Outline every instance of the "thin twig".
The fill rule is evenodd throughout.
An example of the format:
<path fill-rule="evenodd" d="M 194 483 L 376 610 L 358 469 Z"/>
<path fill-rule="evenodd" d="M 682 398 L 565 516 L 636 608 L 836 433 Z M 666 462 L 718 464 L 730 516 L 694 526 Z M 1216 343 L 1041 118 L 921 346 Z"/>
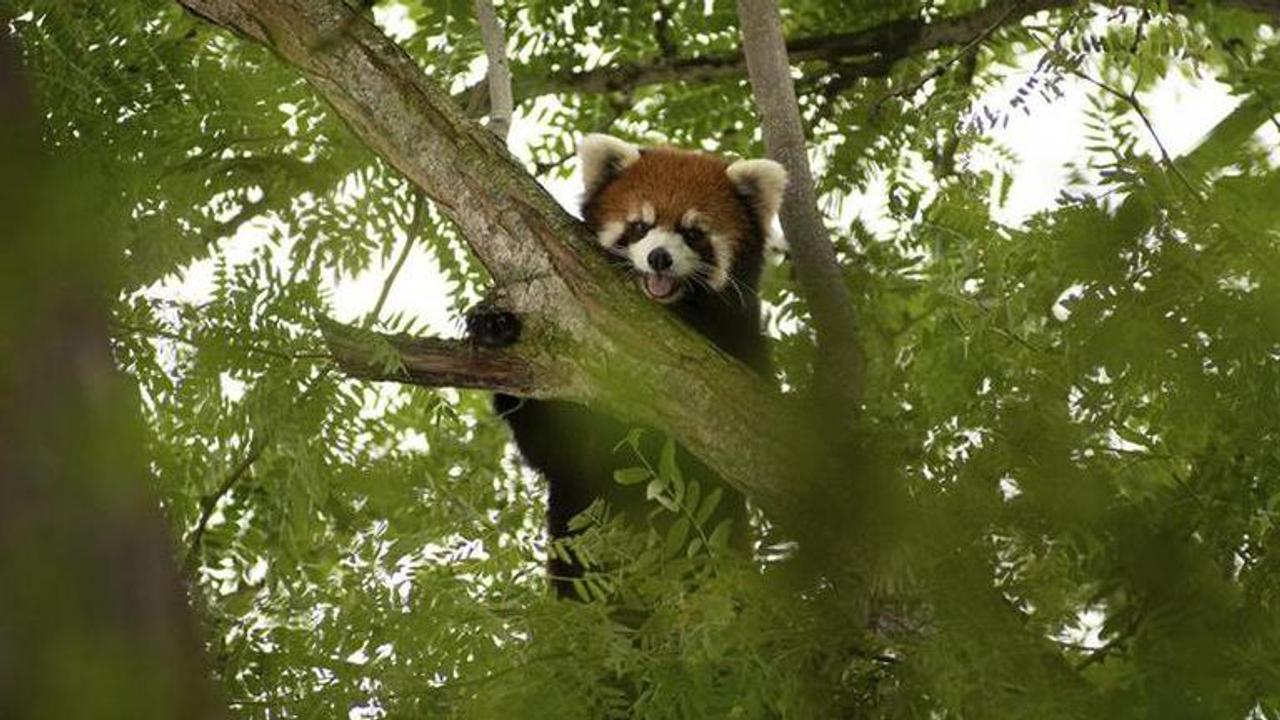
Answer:
<path fill-rule="evenodd" d="M 1076 68 L 1067 67 L 1068 71 L 1074 75 L 1090 83 L 1122 100 L 1132 108 L 1143 124 L 1156 145 L 1161 156 L 1162 164 L 1178 178 L 1195 199 L 1202 201 L 1200 194 L 1174 161 L 1150 120 L 1144 108 L 1134 93 L 1121 91 L 1101 81 L 1094 78 Z"/>
<path fill-rule="evenodd" d="M 1197 201 L 1204 201 L 1194 186 L 1174 161 L 1152 123 L 1144 108 L 1134 92 L 1123 91 L 1089 75 L 1071 62 L 1056 62 L 1055 66 L 1115 97 L 1127 104 L 1138 116 L 1156 145 L 1161 157 L 1161 162 L 1186 188 Z M 1032 36 L 1036 42 L 1053 58 L 1063 57 L 1063 51 L 1056 41 L 1054 46 L 1049 46 L 1033 33 Z"/>
<path fill-rule="evenodd" d="M 182 572 L 184 577 L 191 578 L 193 573 L 204 535 L 214 511 L 222 498 L 233 489 L 248 472 L 253 464 L 262 456 L 267 444 L 265 436 L 261 436 L 251 443 L 240 461 L 214 491 L 201 499 L 201 514 L 190 538 L 188 550 L 183 563 Z"/>
<path fill-rule="evenodd" d="M 927 82 L 940 77 L 945 74 L 950 67 L 960 60 L 970 55 L 998 29 L 1004 25 L 1019 7 L 1018 3 L 1013 3 L 996 20 L 971 39 L 958 51 L 944 62 L 940 63 L 910 86 L 882 97 L 874 104 L 871 112 L 874 115 L 882 105 L 890 99 L 896 97 L 901 98 L 909 102 Z"/>
<path fill-rule="evenodd" d="M 201 514 L 189 540 L 187 553 L 182 566 L 182 575 L 190 580 L 195 570 L 203 539 L 214 511 L 223 498 L 247 476 L 254 463 L 259 460 L 271 441 L 271 433 L 264 432 L 258 435 L 249 445 L 240 461 L 214 491 L 200 499 Z M 306 388 L 291 408 L 301 407 L 316 391 L 333 369 L 326 367 L 310 380 Z"/>
<path fill-rule="evenodd" d="M 369 328 L 376 322 L 388 298 L 391 289 L 406 261 L 414 244 L 416 237 L 425 227 L 427 216 L 426 198 L 422 192 L 416 190 L 415 195 L 414 215 L 401 250 L 382 286 L 378 297 L 374 306 L 367 316 L 364 325 Z"/>

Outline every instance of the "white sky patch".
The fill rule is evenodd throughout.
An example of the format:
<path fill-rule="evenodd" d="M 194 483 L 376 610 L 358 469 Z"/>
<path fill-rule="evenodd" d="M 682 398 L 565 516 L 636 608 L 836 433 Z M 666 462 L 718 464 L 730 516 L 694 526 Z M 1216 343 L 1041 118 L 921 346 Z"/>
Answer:
<path fill-rule="evenodd" d="M 1106 618 L 1106 608 L 1102 605 L 1094 605 L 1081 610 L 1074 625 L 1064 628 L 1055 639 L 1061 643 L 1088 650 L 1096 650 L 1101 648 L 1106 644 L 1103 640 L 1101 635 Z"/>
<path fill-rule="evenodd" d="M 374 23 L 396 42 L 403 42 L 413 37 L 417 30 L 417 25 L 410 16 L 408 6 L 396 2 L 395 4 L 377 4 L 373 6 Z"/>
<path fill-rule="evenodd" d="M 1066 76 L 1060 86 L 1065 95 L 1048 104 L 1032 92 L 1028 97 L 1029 114 L 1009 107 L 1009 102 L 1032 75 L 1040 53 L 1030 53 L 1023 57 L 1018 67 L 1006 72 L 1003 82 L 975 102 L 975 108 L 986 106 L 1007 116 L 1007 123 L 990 130 L 992 136 L 1018 159 L 1011 169 L 989 148 L 978 147 L 966 157 L 971 169 L 1004 174 L 1008 170 L 1013 181 L 1005 204 L 992 203 L 993 218 L 1005 226 L 1018 227 L 1033 214 L 1053 208 L 1062 190 L 1067 186 L 1071 163 L 1082 165 L 1088 154 L 1085 126 L 1087 98 L 1100 91 L 1080 78 Z M 1139 100 L 1165 148 L 1175 158 L 1195 148 L 1218 122 L 1230 113 L 1241 100 L 1229 94 L 1229 87 L 1212 79 L 1189 79 L 1174 72 L 1162 79 L 1149 91 L 1139 94 Z M 1131 109 L 1129 113 L 1138 141 L 1137 150 L 1157 159 L 1160 155 L 1154 139 Z M 1088 186 L 1073 188 L 1079 192 L 1091 193 L 1097 190 Z M 1085 71 L 1096 74 L 1090 67 Z"/>
<path fill-rule="evenodd" d="M 434 256 L 418 249 L 411 252 L 392 287 L 380 315 L 384 318 L 398 312 L 419 319 L 431 334 L 443 336 L 458 336 L 460 329 L 459 320 L 450 312 L 451 296 L 457 286 L 446 278 Z M 345 278 L 334 285 L 331 300 L 334 317 L 337 321 L 350 323 L 362 320 L 373 308 L 396 259 L 394 254 L 383 262 L 376 262 L 366 271 L 356 276 Z"/>
<path fill-rule="evenodd" d="M 247 387 L 245 383 L 231 376 L 231 373 L 223 372 L 219 374 L 220 389 L 222 397 L 231 403 L 238 402 L 243 396 Z"/>
<path fill-rule="evenodd" d="M 1019 483 L 1012 477 L 1006 476 L 999 479 L 998 484 L 998 488 L 1004 501 L 1009 501 L 1021 495 L 1023 491 L 1022 490 Z"/>
<path fill-rule="evenodd" d="M 1238 106 L 1242 98 L 1231 95 L 1229 86 L 1212 79 L 1188 79 L 1172 73 L 1159 81 L 1150 91 L 1139 94 L 1139 101 L 1146 111 L 1158 136 L 1171 156 L 1176 158 L 1195 149 L 1211 129 Z M 1150 133 L 1139 133 L 1138 149 L 1154 157 L 1159 157 L 1159 150 Z M 1139 128 L 1143 127 L 1135 114 L 1131 112 Z"/>
<path fill-rule="evenodd" d="M 1076 283 L 1065 289 L 1059 296 L 1051 307 L 1051 311 L 1054 318 L 1062 322 L 1064 322 L 1070 318 L 1071 314 L 1070 306 L 1077 300 L 1083 296 L 1085 288 L 1082 284 Z"/>

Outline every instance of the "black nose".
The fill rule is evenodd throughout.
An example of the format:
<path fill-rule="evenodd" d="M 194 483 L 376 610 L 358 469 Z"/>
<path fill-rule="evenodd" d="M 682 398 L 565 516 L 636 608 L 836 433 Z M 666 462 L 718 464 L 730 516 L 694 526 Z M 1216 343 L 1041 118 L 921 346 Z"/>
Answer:
<path fill-rule="evenodd" d="M 649 254 L 647 259 L 650 267 L 653 271 L 660 272 L 670 269 L 673 263 L 672 258 L 667 250 L 663 248 L 655 248 Z"/>

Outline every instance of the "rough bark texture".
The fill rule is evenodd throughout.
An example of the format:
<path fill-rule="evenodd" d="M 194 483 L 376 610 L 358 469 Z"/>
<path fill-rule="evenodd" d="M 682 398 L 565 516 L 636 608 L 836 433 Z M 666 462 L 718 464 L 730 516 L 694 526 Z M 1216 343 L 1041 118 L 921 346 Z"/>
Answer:
<path fill-rule="evenodd" d="M 1078 6 L 1078 0 L 1015 0 L 995 3 L 977 10 L 927 22 L 919 17 L 895 20 L 855 32 L 803 37 L 787 40 L 786 46 L 791 62 L 827 62 L 845 79 L 885 76 L 899 60 L 951 45 L 963 44 L 994 24 L 1012 24 L 1038 12 Z M 740 52 L 690 57 L 662 57 L 628 64 L 604 66 L 587 71 L 541 75 L 519 65 L 514 72 L 514 95 L 517 103 L 543 95 L 562 93 L 606 93 L 665 83 L 705 83 L 742 75 L 747 71 L 746 57 Z M 455 99 L 476 116 L 489 112 L 488 85 L 483 81 L 460 92 Z M 1245 9 L 1280 20 L 1280 0 L 1221 0 L 1218 7 Z M 1168 5 L 1174 11 L 1189 10 L 1197 4 L 1189 0 L 1175 0 Z M 1134 0 L 1117 4 L 1141 6 L 1145 3 Z"/>
<path fill-rule="evenodd" d="M 791 408 L 766 383 L 633 291 L 595 250 L 586 228 L 566 214 L 485 129 L 465 118 L 451 100 L 394 43 L 340 0 L 180 0 L 184 6 L 213 22 L 266 45 L 304 74 L 367 145 L 406 175 L 455 222 L 499 286 L 502 305 L 523 315 L 526 332 L 514 350 L 532 372 L 521 380 L 520 393 L 552 395 L 594 405 L 615 416 L 669 433 L 763 507 L 786 514 L 795 495 L 797 474 L 811 456 Z M 457 360 L 473 350 L 435 345 L 428 368 L 405 362 L 411 372 L 417 367 L 435 385 L 449 350 Z M 489 388 L 510 380 L 510 366 L 490 377 Z M 377 353 L 369 353 L 365 375 L 375 368 Z M 348 351 L 343 357 L 352 367 L 361 361 Z M 396 371 L 383 376 L 403 380 Z"/>
<path fill-rule="evenodd" d="M 105 301 L 116 293 L 103 282 L 113 249 L 94 226 L 94 201 L 109 192 L 76 172 L 60 172 L 38 146 L 37 122 L 5 33 L 0 31 L 0 200 L 6 235 L 0 246 L 0 409 L 0 717 L 12 720 L 109 716 L 122 717 L 225 718 L 225 705 L 216 693 L 174 561 L 168 528 L 150 491 L 142 448 L 138 399 L 115 369 L 108 344 Z"/>
<path fill-rule="evenodd" d="M 781 220 L 799 285 L 808 302 L 817 337 L 818 351 L 813 396 L 829 405 L 834 416 L 855 414 L 860 400 L 863 362 L 857 340 L 854 312 L 836 254 L 820 212 L 807 155 L 807 149 L 776 0 L 738 0 L 738 13 L 751 84 L 762 121 L 763 135 L 768 155 L 786 168 L 789 179 Z"/>
<path fill-rule="evenodd" d="M 541 368 L 520 355 L 518 349 L 481 347 L 467 341 L 379 335 L 329 321 L 322 321 L 322 330 L 333 358 L 348 375 L 368 379 L 391 380 L 426 386 L 486 389 L 526 397 L 551 398 L 566 395 L 569 384 L 556 375 L 555 368 Z M 385 342 L 395 354 L 399 364 L 392 368 L 381 362 L 371 346 L 371 339 L 375 342 Z"/>

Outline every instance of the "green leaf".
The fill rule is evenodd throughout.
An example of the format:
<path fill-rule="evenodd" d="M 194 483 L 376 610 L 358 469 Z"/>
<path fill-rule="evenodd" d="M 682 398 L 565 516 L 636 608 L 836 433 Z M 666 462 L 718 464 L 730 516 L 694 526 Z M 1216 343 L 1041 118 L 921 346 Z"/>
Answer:
<path fill-rule="evenodd" d="M 732 519 L 724 519 L 718 523 L 708 539 L 708 543 L 710 547 L 718 550 L 722 550 L 728 547 L 733 521 Z"/>
<path fill-rule="evenodd" d="M 666 558 L 673 558 L 678 554 L 684 546 L 688 536 L 690 528 L 690 523 L 688 517 L 679 517 L 668 530 L 663 545 L 663 556 Z"/>
<path fill-rule="evenodd" d="M 707 495 L 704 499 L 694 515 L 694 519 L 698 526 L 702 527 L 714 512 L 718 505 L 723 494 L 723 489 L 715 486 Z"/>
<path fill-rule="evenodd" d="M 648 469 L 641 467 L 632 467 L 615 471 L 614 476 L 615 482 L 621 485 L 633 485 L 648 481 L 651 477 L 651 473 Z"/>

